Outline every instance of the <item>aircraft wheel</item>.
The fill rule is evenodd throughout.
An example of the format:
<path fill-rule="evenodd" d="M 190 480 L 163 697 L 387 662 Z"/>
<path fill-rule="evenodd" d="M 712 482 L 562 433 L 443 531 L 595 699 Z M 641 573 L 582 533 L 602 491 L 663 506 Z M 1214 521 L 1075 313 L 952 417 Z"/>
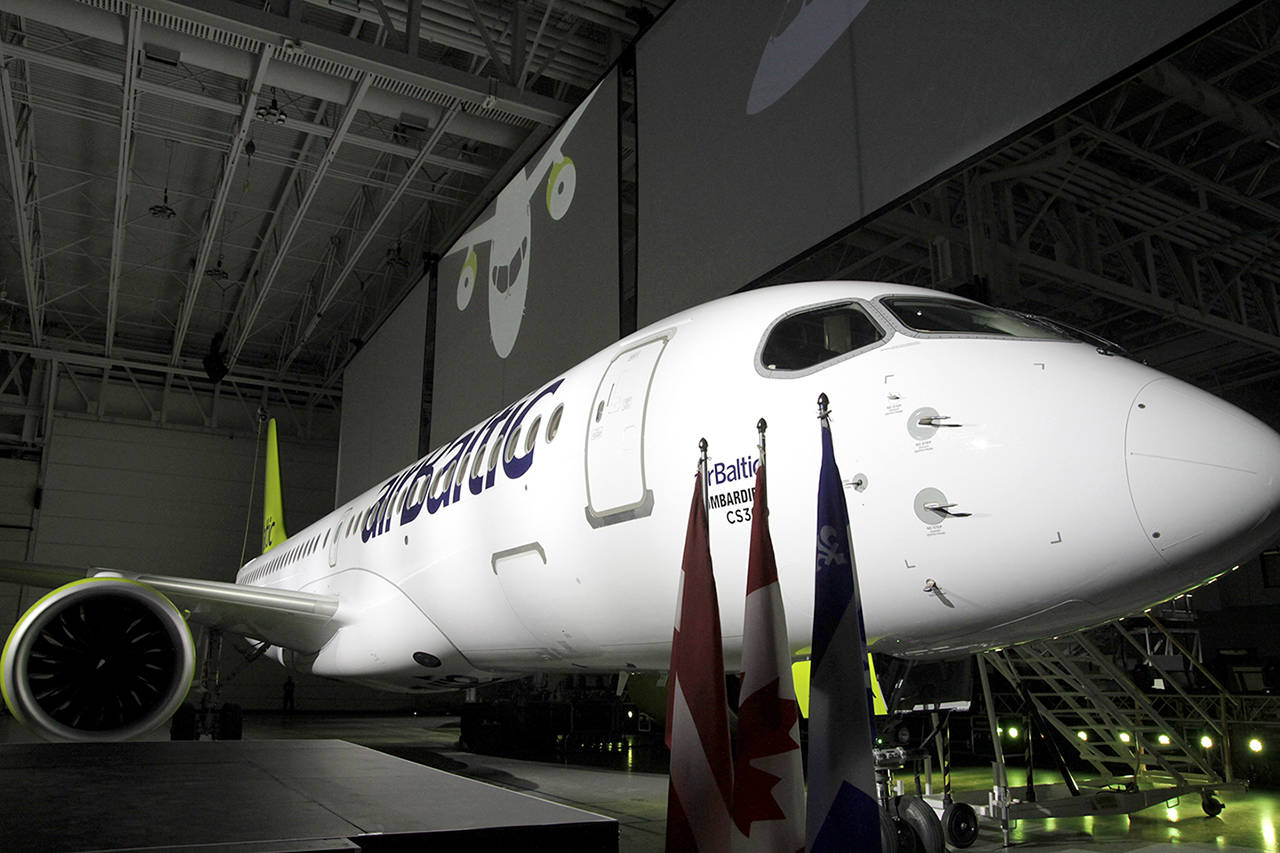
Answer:
<path fill-rule="evenodd" d="M 197 713 L 195 707 L 189 703 L 183 703 L 177 710 L 171 718 L 170 737 L 172 741 L 197 740 Z"/>
<path fill-rule="evenodd" d="M 228 703 L 219 708 L 216 735 L 217 740 L 242 740 L 243 716 L 241 705 Z"/>
<path fill-rule="evenodd" d="M 890 817 L 894 832 L 893 846 L 891 847 L 892 853 L 926 853 L 917 834 L 909 823 L 901 817 Z"/>
<path fill-rule="evenodd" d="M 977 814 L 971 805 L 961 802 L 951 802 L 944 810 L 942 817 L 943 830 L 947 840 L 954 848 L 969 848 L 977 839 L 979 830 Z"/>
<path fill-rule="evenodd" d="M 1202 808 L 1208 817 L 1216 817 L 1224 810 L 1225 804 L 1209 793 L 1202 797 Z"/>
<path fill-rule="evenodd" d="M 884 808 L 879 808 L 881 844 L 882 853 L 898 853 L 898 832 L 896 823 Z"/>
<path fill-rule="evenodd" d="M 911 829 L 919 842 L 920 853 L 946 853 L 942 825 L 933 809 L 918 797 L 904 795 L 895 798 L 895 807 L 898 815 Z"/>

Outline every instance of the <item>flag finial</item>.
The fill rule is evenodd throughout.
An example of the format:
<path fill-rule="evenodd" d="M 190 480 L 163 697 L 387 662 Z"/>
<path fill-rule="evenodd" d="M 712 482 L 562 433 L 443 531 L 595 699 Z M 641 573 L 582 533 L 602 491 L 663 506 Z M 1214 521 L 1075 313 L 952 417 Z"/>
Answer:
<path fill-rule="evenodd" d="M 830 414 L 829 405 L 829 399 L 825 393 L 820 393 L 818 397 L 818 416 L 820 420 L 826 420 Z"/>

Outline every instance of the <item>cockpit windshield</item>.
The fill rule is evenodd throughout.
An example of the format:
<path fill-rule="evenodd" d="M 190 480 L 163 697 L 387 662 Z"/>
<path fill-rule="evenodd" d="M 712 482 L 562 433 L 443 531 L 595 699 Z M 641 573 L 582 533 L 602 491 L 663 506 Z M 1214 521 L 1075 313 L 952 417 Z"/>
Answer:
<path fill-rule="evenodd" d="M 1038 339 L 1069 340 L 1073 339 L 1060 330 L 1029 315 L 1023 315 L 967 301 L 915 296 L 888 296 L 879 301 L 904 325 L 917 332 L 928 334 L 974 335 L 992 335 Z"/>
<path fill-rule="evenodd" d="M 760 357 L 763 367 L 769 371 L 799 371 L 809 369 L 881 341 L 885 335 L 860 306 L 853 304 L 834 304 L 806 310 L 783 318 L 770 329 L 762 346 Z"/>

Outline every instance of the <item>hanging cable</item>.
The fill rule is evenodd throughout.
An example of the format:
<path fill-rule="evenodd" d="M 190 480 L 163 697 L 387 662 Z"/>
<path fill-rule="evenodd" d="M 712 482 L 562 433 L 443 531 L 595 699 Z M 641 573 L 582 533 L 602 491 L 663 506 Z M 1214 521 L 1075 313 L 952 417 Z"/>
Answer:
<path fill-rule="evenodd" d="M 253 470 L 250 483 L 250 490 L 247 504 L 246 517 L 239 566 L 243 567 L 246 562 L 245 555 L 247 551 L 247 544 L 250 526 L 252 519 L 253 497 L 255 490 L 257 464 L 260 454 L 262 427 L 266 419 L 266 410 L 259 406 L 255 444 Z"/>

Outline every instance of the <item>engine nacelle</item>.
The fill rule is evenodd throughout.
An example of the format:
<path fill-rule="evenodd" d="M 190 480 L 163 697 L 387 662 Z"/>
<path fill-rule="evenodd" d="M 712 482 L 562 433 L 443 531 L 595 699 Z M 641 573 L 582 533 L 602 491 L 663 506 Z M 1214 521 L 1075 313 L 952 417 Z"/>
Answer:
<path fill-rule="evenodd" d="M 4 647 L 0 679 L 5 703 L 17 720 L 51 740 L 100 741 L 122 740 L 143 733 L 166 721 L 184 701 L 191 685 L 195 660 L 194 643 L 183 616 L 165 596 L 141 584 L 121 578 L 96 577 L 70 583 L 44 596 L 17 622 Z"/>

